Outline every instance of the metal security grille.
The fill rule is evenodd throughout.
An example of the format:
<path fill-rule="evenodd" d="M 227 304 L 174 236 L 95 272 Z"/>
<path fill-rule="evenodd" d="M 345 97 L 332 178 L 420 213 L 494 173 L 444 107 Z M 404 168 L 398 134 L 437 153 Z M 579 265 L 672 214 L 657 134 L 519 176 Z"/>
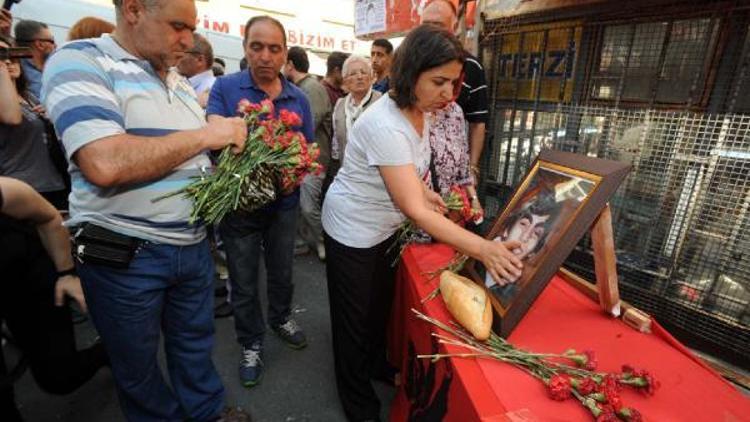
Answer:
<path fill-rule="evenodd" d="M 603 32 L 598 57 L 598 65 L 591 79 L 591 88 L 588 93 L 591 99 L 637 102 L 649 104 L 676 104 L 689 106 L 704 103 L 703 97 L 710 70 L 711 52 L 715 50 L 719 25 L 719 20 L 715 18 L 694 18 L 687 19 L 640 23 L 607 25 L 602 28 Z"/>
<path fill-rule="evenodd" d="M 633 172 L 611 201 L 622 296 L 650 313 L 676 333 L 746 366 L 750 364 L 750 215 L 750 113 L 750 45 L 748 12 L 733 3 L 688 0 L 658 7 L 633 1 L 625 11 L 619 2 L 608 3 L 595 10 L 566 9 L 565 13 L 541 13 L 487 22 L 479 49 L 491 87 L 492 109 L 488 143 L 483 158 L 482 193 L 488 216 L 497 214 L 543 147 L 633 163 Z M 589 239 L 583 239 L 565 264 L 593 278 L 593 265 Z"/>

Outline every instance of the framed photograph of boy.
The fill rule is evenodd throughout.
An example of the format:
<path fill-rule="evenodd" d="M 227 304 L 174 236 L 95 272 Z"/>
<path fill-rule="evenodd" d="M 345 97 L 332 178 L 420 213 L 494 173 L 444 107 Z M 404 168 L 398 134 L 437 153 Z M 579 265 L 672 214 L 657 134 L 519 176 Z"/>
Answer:
<path fill-rule="evenodd" d="M 558 151 L 543 150 L 536 159 L 504 209 L 497 217 L 486 237 L 495 241 L 514 241 L 518 244 L 511 250 L 524 264 L 521 275 L 512 279 L 496 279 L 486 271 L 481 262 L 472 259 L 467 262 L 465 270 L 472 279 L 487 289 L 494 308 L 493 331 L 504 337 L 508 336 L 578 242 L 589 229 L 630 170 L 630 164 Z"/>

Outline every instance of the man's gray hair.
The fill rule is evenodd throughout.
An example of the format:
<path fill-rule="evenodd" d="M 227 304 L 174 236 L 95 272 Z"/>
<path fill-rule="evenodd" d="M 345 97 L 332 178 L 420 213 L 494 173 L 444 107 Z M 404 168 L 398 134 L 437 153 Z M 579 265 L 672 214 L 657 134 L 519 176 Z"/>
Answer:
<path fill-rule="evenodd" d="M 371 74 L 373 73 L 372 66 L 370 60 L 362 56 L 358 55 L 352 55 L 346 59 L 343 64 L 342 69 L 342 76 L 344 77 L 349 76 L 349 70 L 354 63 L 363 63 Z"/>
<path fill-rule="evenodd" d="M 161 0 L 139 0 L 144 6 L 144 8 L 149 9 L 149 10 L 154 8 L 160 5 Z M 113 3 L 117 12 L 119 13 L 122 6 L 123 0 L 113 0 Z"/>
<path fill-rule="evenodd" d="M 207 69 L 211 69 L 214 61 L 214 56 L 213 49 L 209 41 L 203 36 L 197 33 L 194 33 L 193 36 L 194 45 L 192 51 L 199 53 L 204 56 L 204 59 L 206 63 Z"/>

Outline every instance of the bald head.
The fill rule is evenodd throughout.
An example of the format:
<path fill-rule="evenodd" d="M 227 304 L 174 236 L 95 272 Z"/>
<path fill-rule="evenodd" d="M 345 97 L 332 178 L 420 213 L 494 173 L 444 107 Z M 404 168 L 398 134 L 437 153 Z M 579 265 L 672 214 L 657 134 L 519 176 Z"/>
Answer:
<path fill-rule="evenodd" d="M 145 8 L 150 10 L 155 8 L 160 5 L 162 0 L 140 0 L 140 2 Z M 123 0 L 112 0 L 115 7 L 116 12 L 120 12 L 123 6 Z"/>
<path fill-rule="evenodd" d="M 443 28 L 451 32 L 455 31 L 457 22 L 457 14 L 455 6 L 450 0 L 433 0 L 424 8 L 420 22 L 422 24 L 432 24 Z"/>

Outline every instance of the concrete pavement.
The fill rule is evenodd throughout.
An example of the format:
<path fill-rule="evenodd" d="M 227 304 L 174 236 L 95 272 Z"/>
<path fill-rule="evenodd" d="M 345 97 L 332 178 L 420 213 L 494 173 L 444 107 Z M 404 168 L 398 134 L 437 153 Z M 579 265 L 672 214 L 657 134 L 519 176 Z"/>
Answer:
<path fill-rule="evenodd" d="M 269 330 L 265 343 L 265 357 L 266 371 L 261 384 L 249 390 L 241 386 L 236 375 L 240 350 L 235 340 L 233 317 L 215 320 L 217 338 L 214 361 L 227 390 L 227 404 L 240 406 L 250 411 L 254 422 L 300 422 L 315 421 L 336 422 L 345 420 L 336 392 L 334 376 L 328 305 L 324 265 L 311 254 L 295 258 L 294 276 L 296 291 L 294 297 L 295 317 L 307 334 L 309 346 L 299 352 L 286 346 Z M 30 422 L 89 421 L 115 422 L 125 420 L 120 411 L 110 370 L 104 369 L 78 391 L 67 396 L 55 396 L 44 393 L 37 387 L 28 371 L 16 385 L 16 400 L 25 419 Z M 96 335 L 89 321 L 76 326 L 79 345 L 91 344 Z M 384 404 L 382 419 L 387 421 L 387 411 L 395 390 L 382 384 L 374 383 Z"/>

